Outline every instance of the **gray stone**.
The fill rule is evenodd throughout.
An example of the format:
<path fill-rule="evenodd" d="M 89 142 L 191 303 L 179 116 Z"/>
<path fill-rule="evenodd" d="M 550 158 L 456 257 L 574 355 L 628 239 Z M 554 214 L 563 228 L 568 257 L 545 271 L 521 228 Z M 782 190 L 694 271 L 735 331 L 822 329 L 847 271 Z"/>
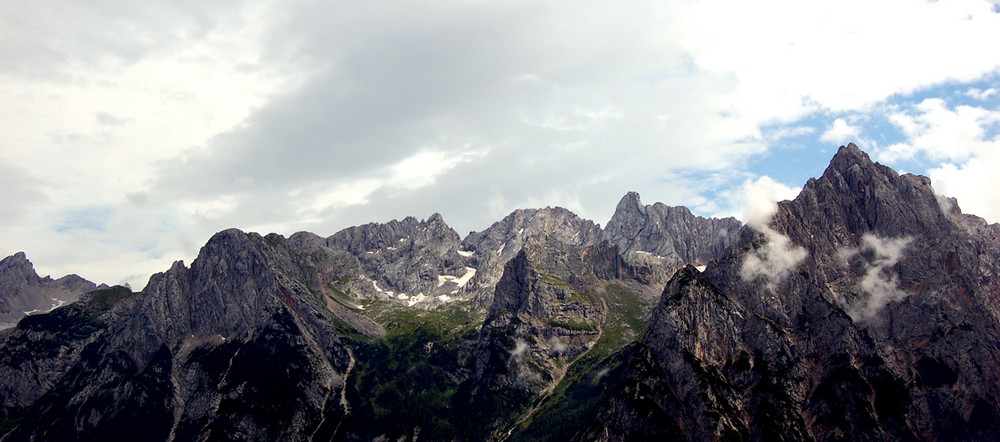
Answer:
<path fill-rule="evenodd" d="M 74 302 L 84 293 L 96 289 L 97 285 L 76 275 L 68 275 L 55 280 L 47 276 L 43 278 L 38 276 L 32 264 L 26 257 L 24 252 L 19 252 L 0 261 L 0 323 L 13 324 L 25 316 L 26 312 L 37 313 L 45 313 L 59 306 Z"/>

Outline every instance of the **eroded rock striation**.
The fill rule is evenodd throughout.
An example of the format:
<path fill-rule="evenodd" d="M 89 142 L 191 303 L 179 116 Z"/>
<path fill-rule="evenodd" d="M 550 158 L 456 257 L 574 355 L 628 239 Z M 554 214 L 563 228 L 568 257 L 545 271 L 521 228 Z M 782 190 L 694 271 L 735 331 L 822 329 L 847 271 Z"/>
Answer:
<path fill-rule="evenodd" d="M 925 177 L 902 175 L 872 161 L 854 145 L 841 148 L 821 178 L 809 180 L 796 200 L 781 202 L 767 229 L 744 229 L 737 243 L 702 273 L 689 266 L 673 276 L 650 320 L 648 330 L 629 361 L 629 373 L 614 394 L 605 399 L 588 430 L 577 435 L 586 439 L 615 439 L 654 434 L 693 439 L 937 439 L 984 440 L 998 437 L 994 423 L 1000 415 L 997 361 L 1000 356 L 1000 289 L 1000 249 L 995 226 L 961 213 L 954 204 L 942 205 Z"/>
<path fill-rule="evenodd" d="M 637 259 L 654 260 L 669 269 L 668 275 L 686 264 L 705 265 L 737 240 L 742 223 L 734 218 L 707 218 L 695 216 L 684 206 L 671 207 L 661 203 L 643 205 L 637 192 L 628 192 L 619 202 L 613 215 L 603 231 L 604 238 L 619 247 L 626 258 L 631 261 Z"/>
<path fill-rule="evenodd" d="M 473 373 L 459 400 L 460 409 L 470 414 L 468 421 L 477 423 L 489 438 L 507 438 L 517 427 L 533 415 L 542 401 L 553 394 L 569 373 L 569 368 L 589 355 L 588 366 L 622 347 L 641 333 L 641 323 L 656 301 L 655 288 L 639 277 L 643 272 L 627 263 L 618 252 L 617 247 L 606 242 L 586 246 L 563 242 L 554 234 L 549 236 L 530 237 L 521 249 L 505 266 L 491 305 L 471 354 Z M 511 411 L 519 418 L 512 420 Z"/>
<path fill-rule="evenodd" d="M 342 343 L 331 323 L 330 312 L 297 281 L 288 277 L 278 254 L 264 237 L 231 229 L 214 235 L 189 268 L 178 262 L 169 271 L 154 275 L 142 293 L 136 294 L 125 288 L 101 289 L 85 296 L 82 301 L 49 314 L 29 317 L 2 338 L 5 349 L 42 347 L 51 349 L 43 356 L 26 350 L 14 355 L 5 350 L 3 367 L 10 375 L 0 380 L 0 389 L 19 393 L 9 397 L 4 417 L 18 422 L 8 437 L 15 439 L 142 439 L 147 440 L 190 439 L 289 439 L 332 431 L 347 407 L 342 401 L 345 380 L 353 364 L 349 348 Z M 66 370 L 38 380 L 34 368 L 46 363 Z M 33 391 L 24 393 L 23 385 L 33 385 Z M 15 415 L 28 406 L 32 412 Z"/>

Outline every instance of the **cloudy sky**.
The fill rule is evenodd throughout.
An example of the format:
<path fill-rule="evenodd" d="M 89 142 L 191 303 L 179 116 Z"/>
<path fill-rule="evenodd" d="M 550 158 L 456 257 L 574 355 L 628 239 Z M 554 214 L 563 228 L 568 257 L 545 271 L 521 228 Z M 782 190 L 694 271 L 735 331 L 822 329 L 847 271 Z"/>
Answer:
<path fill-rule="evenodd" d="M 524 1 L 338 2 L 249 0 L 205 1 L 0 0 L 0 256 L 24 250 L 42 275 L 76 273 L 94 281 L 143 287 L 151 273 L 167 269 L 174 260 L 190 261 L 213 232 L 229 227 L 288 235 L 303 229 L 327 236 L 346 226 L 438 212 L 461 233 L 483 229 L 515 208 L 561 205 L 603 225 L 626 190 L 640 191 L 644 201 L 687 206 L 699 215 L 743 215 L 746 195 L 790 197 L 810 177 L 820 175 L 838 146 L 853 141 L 881 162 L 899 170 L 930 175 L 938 192 L 957 197 L 964 210 L 1000 222 L 1000 117 L 1000 5 L 996 0 L 803 2 L 799 1 L 658 1 L 652 2 Z"/>

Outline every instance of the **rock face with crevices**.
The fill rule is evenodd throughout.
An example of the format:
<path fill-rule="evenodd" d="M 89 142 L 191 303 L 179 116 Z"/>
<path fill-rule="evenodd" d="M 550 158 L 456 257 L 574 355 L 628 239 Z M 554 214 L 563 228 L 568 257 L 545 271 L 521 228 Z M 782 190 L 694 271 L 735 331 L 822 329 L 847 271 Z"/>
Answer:
<path fill-rule="evenodd" d="M 617 245 L 627 259 L 634 259 L 638 253 L 659 257 L 663 264 L 672 268 L 679 268 L 686 264 L 704 265 L 734 243 L 738 237 L 742 223 L 734 218 L 707 218 L 695 216 L 684 206 L 668 206 L 662 203 L 643 205 L 637 192 L 629 192 L 619 201 L 614 214 L 603 231 L 604 238 Z"/>
<path fill-rule="evenodd" d="M 141 294 L 124 287 L 94 287 L 73 303 L 22 319 L 15 328 L 0 332 L 0 438 L 7 440 L 305 440 L 514 440 L 737 439 L 990 440 L 999 438 L 1000 411 L 1000 227 L 960 212 L 955 201 L 935 195 L 927 178 L 895 173 L 852 146 L 842 147 L 822 176 L 809 181 L 795 200 L 782 202 L 767 224 L 742 226 L 737 221 L 696 218 L 685 209 L 642 204 L 636 193 L 626 194 L 605 229 L 562 208 L 523 209 L 462 240 L 438 215 L 351 227 L 326 238 L 303 231 L 287 237 L 226 230 L 213 235 L 190 266 L 180 262 L 153 276 Z M 41 281 L 20 254 L 6 260 L 5 281 Z"/>
<path fill-rule="evenodd" d="M 464 248 L 473 252 L 474 265 L 479 269 L 470 283 L 470 290 L 478 290 L 475 305 L 488 310 L 493 302 L 494 289 L 502 276 L 506 264 L 520 253 L 528 241 L 535 239 L 542 239 L 571 247 L 583 247 L 598 243 L 601 235 L 600 227 L 592 221 L 581 218 L 567 209 L 546 207 L 542 209 L 519 209 L 482 231 L 470 233 L 462 242 Z"/>
<path fill-rule="evenodd" d="M 647 315 L 656 299 L 654 289 L 640 277 L 643 272 L 625 262 L 614 245 L 604 242 L 586 246 L 563 242 L 558 231 L 548 235 L 528 237 L 518 253 L 505 265 L 489 310 L 470 355 L 472 370 L 470 378 L 458 396 L 458 409 L 467 422 L 475 422 L 489 438 L 505 438 L 522 422 L 533 413 L 538 397 L 551 395 L 567 374 L 568 367 L 586 355 L 592 355 L 619 348 L 642 333 L 639 327 L 630 328 L 622 319 L 626 316 L 634 320 Z M 626 302 L 632 310 L 624 312 Z M 512 415 L 521 415 L 521 419 L 511 419 Z"/>
<path fill-rule="evenodd" d="M 44 346 L 50 349 L 53 366 L 65 367 L 65 372 L 36 382 L 33 370 L 18 370 L 14 367 L 39 367 L 38 355 L 28 352 L 11 355 L 5 350 L 2 368 L 12 374 L 0 381 L 0 390 L 21 391 L 20 386 L 34 384 L 36 388 L 30 395 L 22 394 L 3 410 L 5 419 L 15 418 L 18 423 L 7 437 L 14 439 L 188 440 L 193 439 L 298 439 L 314 434 L 331 434 L 347 409 L 342 399 L 345 382 L 353 364 L 349 348 L 340 340 L 331 323 L 332 313 L 283 267 L 282 254 L 263 237 L 234 230 L 219 232 L 207 243 L 189 269 L 178 261 L 169 271 L 154 275 L 143 292 L 135 295 L 125 288 L 94 291 L 78 303 L 45 315 L 29 317 L 2 338 L 4 349 Z M 26 406 L 30 412 L 14 416 Z"/>
<path fill-rule="evenodd" d="M 982 440 L 1000 437 L 995 423 L 1000 417 L 1000 368 L 1000 245 L 997 226 L 960 213 L 955 204 L 935 197 L 928 178 L 899 174 L 872 161 L 854 145 L 841 148 L 821 178 L 810 180 L 795 200 L 782 202 L 768 225 L 744 229 L 738 242 L 702 273 L 689 266 L 673 276 L 650 320 L 648 330 L 629 359 L 629 371 L 615 393 L 607 397 L 580 438 L 604 440 L 654 435 L 693 439 L 921 439 Z"/>
<path fill-rule="evenodd" d="M 0 422 L 11 438 L 46 439 L 73 437 L 104 439 L 295 439 L 333 436 L 350 439 L 456 434 L 463 438 L 502 437 L 535 411 L 538 401 L 552 395 L 579 360 L 591 365 L 637 338 L 660 290 L 649 265 L 627 262 L 618 245 L 605 240 L 600 226 L 563 208 L 519 209 L 485 230 L 460 239 L 439 215 L 351 227 L 324 238 L 304 231 L 287 237 L 226 230 L 211 237 L 190 266 L 177 261 L 169 270 L 153 275 L 141 294 L 120 286 L 91 291 L 79 302 L 27 320 L 0 336 Z M 462 410 L 427 424 L 411 420 L 419 411 L 388 409 L 399 418 L 392 427 L 378 424 L 388 418 L 385 403 L 404 403 L 409 395 L 433 399 L 422 406 Z M 422 349 L 405 357 L 419 371 L 395 364 L 399 352 Z"/>
<path fill-rule="evenodd" d="M 707 218 L 695 216 L 684 206 L 668 206 L 662 203 L 643 205 L 637 192 L 629 192 L 619 201 L 614 214 L 602 232 L 604 239 L 618 246 L 627 261 L 648 264 L 655 272 L 655 279 L 664 282 L 678 269 L 687 264 L 699 266 L 708 264 L 710 260 L 718 256 L 738 238 L 742 223 L 734 218 Z"/>
<path fill-rule="evenodd" d="M 438 213 L 425 220 L 418 220 L 412 217 L 381 224 L 372 223 L 343 230 L 327 238 L 324 245 L 329 249 L 347 252 L 357 260 L 363 278 L 355 278 L 349 286 L 358 297 L 396 303 L 425 309 L 438 307 L 456 300 L 466 300 L 473 296 L 465 287 L 469 279 L 475 276 L 476 270 L 471 264 L 470 254 L 462 250 L 459 234 L 447 225 Z"/>

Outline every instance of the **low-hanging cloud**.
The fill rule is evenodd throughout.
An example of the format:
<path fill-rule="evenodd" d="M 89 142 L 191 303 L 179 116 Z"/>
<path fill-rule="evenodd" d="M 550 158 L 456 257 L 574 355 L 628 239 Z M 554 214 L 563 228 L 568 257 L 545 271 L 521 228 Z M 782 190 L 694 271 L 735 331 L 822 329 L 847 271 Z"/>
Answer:
<path fill-rule="evenodd" d="M 777 200 L 793 196 L 798 191 L 783 185 L 766 176 L 754 181 L 747 181 L 744 185 L 745 206 L 744 217 L 750 227 L 764 235 L 766 242 L 759 248 L 748 253 L 741 267 L 741 279 L 748 281 L 764 276 L 768 281 L 768 286 L 772 287 L 807 256 L 807 252 L 803 247 L 793 244 L 787 236 L 781 234 L 770 227 L 770 221 L 777 210 Z"/>
<path fill-rule="evenodd" d="M 858 248 L 850 248 L 841 250 L 841 255 L 847 262 L 857 256 L 866 257 L 865 272 L 856 287 L 866 296 L 846 308 L 847 312 L 855 322 L 869 320 L 877 315 L 888 303 L 903 300 L 909 293 L 898 288 L 898 276 L 892 272 L 892 268 L 902 258 L 904 250 L 909 246 L 913 239 L 909 237 L 882 239 L 872 234 L 864 234 Z"/>
<path fill-rule="evenodd" d="M 557 355 L 560 355 L 564 353 L 569 350 L 569 346 L 557 337 L 553 335 L 548 341 L 548 343 L 552 352 Z"/>
<path fill-rule="evenodd" d="M 767 226 L 753 227 L 765 236 L 767 242 L 759 248 L 747 254 L 741 268 L 741 277 L 747 281 L 762 277 L 768 279 L 768 286 L 772 287 L 787 275 L 790 271 L 807 257 L 808 253 L 803 247 L 793 244 L 788 237 L 779 233 Z"/>
<path fill-rule="evenodd" d="M 530 350 L 529 344 L 524 341 L 520 339 L 516 341 L 514 349 L 511 350 L 511 356 L 519 363 L 525 353 Z"/>
<path fill-rule="evenodd" d="M 773 216 L 778 210 L 777 201 L 795 198 L 800 189 L 787 186 L 767 176 L 762 176 L 755 180 L 746 180 L 742 186 L 743 220 L 749 225 L 759 230 L 768 226 Z"/>

